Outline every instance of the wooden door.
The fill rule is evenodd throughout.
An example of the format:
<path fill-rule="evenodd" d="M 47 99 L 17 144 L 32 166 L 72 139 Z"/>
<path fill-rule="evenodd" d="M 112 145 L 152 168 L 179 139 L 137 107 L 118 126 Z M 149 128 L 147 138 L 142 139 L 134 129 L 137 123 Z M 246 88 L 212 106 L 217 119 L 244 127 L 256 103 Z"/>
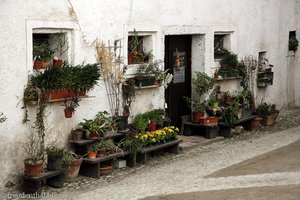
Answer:
<path fill-rule="evenodd" d="M 167 105 L 167 113 L 170 117 L 172 121 L 172 124 L 178 127 L 181 127 L 181 115 L 190 115 L 191 111 L 183 97 L 191 97 L 191 35 L 177 35 L 175 36 L 165 36 L 165 70 L 169 69 L 169 73 L 172 73 L 174 77 L 172 82 L 167 89 L 165 93 L 165 98 Z"/>

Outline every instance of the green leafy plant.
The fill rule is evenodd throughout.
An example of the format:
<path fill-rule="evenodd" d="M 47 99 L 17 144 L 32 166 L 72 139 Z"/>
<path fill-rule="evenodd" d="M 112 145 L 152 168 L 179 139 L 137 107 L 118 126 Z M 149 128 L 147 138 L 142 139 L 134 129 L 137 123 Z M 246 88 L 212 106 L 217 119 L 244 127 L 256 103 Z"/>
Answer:
<path fill-rule="evenodd" d="M 72 152 L 65 152 L 64 157 L 63 163 L 63 167 L 67 168 L 71 166 L 75 160 L 80 159 L 81 157 L 81 156 L 76 154 Z"/>
<path fill-rule="evenodd" d="M 134 163 L 136 163 L 136 159 L 138 150 L 142 147 L 142 146 L 139 141 L 135 136 L 133 133 L 126 133 L 124 138 L 118 143 L 118 147 L 119 147 L 125 151 L 130 151 L 131 153 L 131 157 Z"/>
<path fill-rule="evenodd" d="M 139 132 L 144 132 L 148 126 L 148 119 L 142 114 L 140 113 L 136 115 L 133 120 L 132 125 L 135 130 Z"/>
<path fill-rule="evenodd" d="M 221 111 L 221 116 L 223 121 L 225 124 L 234 125 L 238 120 L 238 114 L 239 104 L 235 102 L 234 103 L 224 108 L 222 112 Z"/>
<path fill-rule="evenodd" d="M 280 112 L 276 109 L 276 105 L 274 104 L 261 103 L 256 109 L 256 114 L 262 117 L 264 117 L 272 115 L 276 115 Z"/>
<path fill-rule="evenodd" d="M 114 143 L 112 139 L 103 139 L 99 142 L 98 147 L 99 149 L 103 149 L 108 150 L 114 148 L 115 148 L 116 144 Z"/>
<path fill-rule="evenodd" d="M 127 107 L 129 111 L 132 102 L 135 96 L 135 80 L 133 79 L 126 79 L 126 80 L 122 86 L 122 90 L 123 106 L 124 108 Z"/>
<path fill-rule="evenodd" d="M 199 94 L 201 96 L 206 92 L 211 89 L 213 88 L 214 83 L 214 79 L 209 76 L 204 72 L 196 72 L 196 77 L 193 79 L 193 83 L 195 87 L 195 92 Z"/>
<path fill-rule="evenodd" d="M 298 47 L 298 43 L 299 43 L 296 37 L 291 37 L 289 40 L 289 50 L 294 51 L 294 52 L 297 51 Z"/>
<path fill-rule="evenodd" d="M 0 123 L 2 123 L 7 120 L 7 118 L 1 111 L 0 116 Z"/>
<path fill-rule="evenodd" d="M 184 99 L 187 103 L 190 108 L 195 112 L 204 112 L 206 107 L 206 102 L 207 101 L 203 100 L 202 95 L 201 97 L 199 93 L 194 93 L 191 98 L 187 97 L 184 97 Z"/>
<path fill-rule="evenodd" d="M 47 155 L 51 157 L 63 157 L 65 153 L 65 149 L 64 148 L 53 145 L 47 148 L 46 149 Z"/>

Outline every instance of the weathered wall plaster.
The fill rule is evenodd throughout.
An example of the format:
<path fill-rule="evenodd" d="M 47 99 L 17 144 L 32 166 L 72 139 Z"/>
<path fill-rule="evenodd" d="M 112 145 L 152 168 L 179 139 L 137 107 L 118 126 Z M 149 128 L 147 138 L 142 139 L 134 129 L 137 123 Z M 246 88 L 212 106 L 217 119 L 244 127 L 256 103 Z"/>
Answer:
<path fill-rule="evenodd" d="M 30 1 L 12 0 L 1 0 L 0 5 L 0 22 L 1 26 L 0 43 L 1 50 L 0 59 L 0 88 L 0 111 L 5 113 L 8 118 L 6 122 L 0 125 L 0 151 L 3 152 L 0 158 L 0 187 L 3 187 L 8 180 L 14 181 L 23 171 L 23 156 L 22 145 L 25 139 L 25 133 L 29 133 L 29 126 L 22 124 L 23 113 L 22 106 L 22 96 L 28 73 L 32 72 L 31 50 L 30 41 L 32 28 L 67 28 L 72 32 L 73 42 L 71 57 L 75 65 L 84 62 L 92 63 L 96 62 L 94 47 L 92 43 L 97 37 L 105 41 L 116 39 L 124 39 L 123 54 L 126 55 L 128 32 L 135 28 L 141 31 L 154 33 L 154 50 L 156 58 L 164 58 L 164 35 L 193 34 L 193 40 L 193 71 L 200 69 L 212 75 L 216 66 L 213 57 L 213 35 L 215 31 L 232 31 L 231 44 L 231 50 L 238 54 L 240 59 L 246 55 L 253 55 L 257 57 L 259 51 L 266 51 L 270 61 L 274 66 L 274 84 L 257 92 L 257 101 L 263 100 L 275 103 L 280 107 L 284 106 L 294 101 L 296 105 L 300 106 L 300 79 L 298 75 L 300 71 L 299 51 L 295 54 L 294 70 L 288 70 L 287 53 L 287 39 L 289 27 L 293 27 L 298 30 L 298 40 L 300 40 L 299 1 L 295 0 L 286 1 L 282 0 L 257 0 L 251 1 L 229 0 L 192 0 L 188 1 L 176 0 L 154 0 L 147 4 L 143 1 L 129 0 L 122 1 L 114 0 L 93 1 L 75 0 Z M 95 98 L 84 99 L 80 102 L 80 106 L 72 119 L 64 119 L 63 110 L 59 103 L 54 103 L 47 107 L 47 134 L 51 138 L 55 138 L 58 134 L 62 142 L 66 144 L 69 133 L 84 118 L 92 118 L 98 111 L 109 110 L 104 84 L 101 80 L 98 86 L 89 94 Z M 133 103 L 132 114 L 164 106 L 164 88 L 160 88 L 141 91 L 137 91 L 137 97 Z M 287 90 L 292 91 L 294 86 L 295 99 L 283 97 Z M 288 81 L 290 72 L 296 75 L 294 82 Z M 76 12 L 77 20 L 69 12 L 71 8 Z"/>

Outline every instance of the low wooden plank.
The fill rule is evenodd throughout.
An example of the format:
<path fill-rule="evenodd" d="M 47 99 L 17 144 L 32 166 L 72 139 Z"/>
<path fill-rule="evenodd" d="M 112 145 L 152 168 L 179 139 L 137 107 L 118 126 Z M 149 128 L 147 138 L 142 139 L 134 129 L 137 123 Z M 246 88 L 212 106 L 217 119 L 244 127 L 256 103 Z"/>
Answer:
<path fill-rule="evenodd" d="M 181 141 L 182 143 L 182 140 L 176 139 L 176 140 L 161 144 L 159 144 L 154 146 L 146 147 L 140 150 L 140 153 L 143 154 L 153 151 L 157 150 L 171 146 L 179 144 Z"/>
<path fill-rule="evenodd" d="M 109 160 L 113 159 L 114 158 L 125 156 L 130 154 L 130 152 L 128 151 L 124 151 L 126 152 L 121 152 L 113 154 L 111 154 L 107 156 L 96 158 L 95 159 L 83 158 L 83 162 L 89 164 L 94 164 Z"/>
<path fill-rule="evenodd" d="M 50 178 L 56 176 L 60 175 L 64 173 L 65 169 L 61 169 L 63 170 L 51 171 L 46 171 L 39 176 L 35 177 L 23 176 L 23 180 L 25 180 L 37 182 Z"/>

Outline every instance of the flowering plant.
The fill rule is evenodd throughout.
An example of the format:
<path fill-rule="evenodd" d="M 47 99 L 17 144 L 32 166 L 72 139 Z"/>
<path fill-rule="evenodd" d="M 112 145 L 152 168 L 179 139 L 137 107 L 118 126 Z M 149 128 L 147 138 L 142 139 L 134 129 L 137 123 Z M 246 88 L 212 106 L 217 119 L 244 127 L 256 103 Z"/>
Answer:
<path fill-rule="evenodd" d="M 166 127 L 160 130 L 158 130 L 151 132 L 140 133 L 135 136 L 143 146 L 147 146 L 153 144 L 159 143 L 163 143 L 173 139 L 176 138 L 177 134 L 179 133 L 179 129 L 178 128 L 173 126 L 168 126 L 170 127 Z"/>

